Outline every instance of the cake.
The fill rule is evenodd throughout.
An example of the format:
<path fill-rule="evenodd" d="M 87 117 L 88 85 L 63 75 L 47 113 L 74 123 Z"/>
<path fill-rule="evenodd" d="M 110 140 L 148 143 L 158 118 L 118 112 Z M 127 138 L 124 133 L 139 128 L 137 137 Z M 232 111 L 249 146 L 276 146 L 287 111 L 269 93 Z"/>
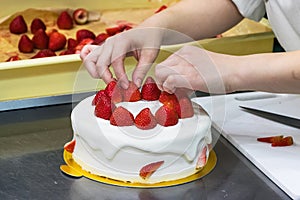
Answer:
<path fill-rule="evenodd" d="M 135 183 L 151 184 L 182 179 L 192 175 L 198 172 L 206 165 L 209 155 L 211 140 L 211 119 L 207 114 L 199 105 L 192 103 L 186 95 L 177 95 L 159 91 L 152 78 L 148 77 L 143 86 L 141 92 L 136 88 L 129 87 L 131 91 L 131 98 L 126 99 L 126 91 L 122 91 L 120 98 L 115 88 L 121 89 L 115 84 L 108 84 L 105 90 L 101 90 L 95 95 L 88 97 L 77 104 L 71 114 L 71 119 L 74 135 L 73 140 L 65 145 L 65 149 L 71 153 L 74 160 L 84 170 L 92 174 L 124 182 Z M 111 104 L 110 103 L 111 113 L 107 116 L 100 115 L 106 112 L 104 107 L 100 102 L 100 95 L 104 95 L 110 96 Z M 167 108 L 178 110 L 174 113 L 170 112 L 172 116 L 163 116 Z M 127 110 L 124 114 L 116 110 Z M 147 115 L 141 115 L 146 110 Z M 181 106 L 181 112 L 177 109 Z M 151 123 L 149 119 L 156 121 Z M 175 116 L 178 120 L 173 120 Z M 150 112 L 151 117 L 147 116 Z"/>

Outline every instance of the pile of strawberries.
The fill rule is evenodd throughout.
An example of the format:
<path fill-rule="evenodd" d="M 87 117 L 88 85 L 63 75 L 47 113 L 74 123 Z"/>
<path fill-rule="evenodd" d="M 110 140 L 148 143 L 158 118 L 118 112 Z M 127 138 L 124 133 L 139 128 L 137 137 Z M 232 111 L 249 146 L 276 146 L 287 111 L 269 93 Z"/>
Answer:
<path fill-rule="evenodd" d="M 109 120 L 111 125 L 118 126 L 129 126 L 134 125 L 139 128 L 145 130 L 152 129 L 158 124 L 165 126 L 172 126 L 177 124 L 179 119 L 191 117 L 194 115 L 194 110 L 191 101 L 185 93 L 171 94 L 160 91 L 152 77 L 148 77 L 140 90 L 132 81 L 126 90 L 119 87 L 116 81 L 113 81 L 108 84 L 104 90 L 98 91 L 93 100 L 92 105 L 95 105 L 95 109 L 94 114 L 102 119 Z M 135 102 L 140 100 L 151 101 L 159 100 L 163 105 L 153 114 L 149 108 L 144 108 L 135 118 L 131 112 L 122 106 L 116 106 L 117 103 L 124 102 Z"/>
<path fill-rule="evenodd" d="M 57 56 L 56 52 L 62 50 L 58 55 L 65 55 L 79 53 L 85 44 L 93 44 L 98 45 L 102 43 L 109 37 L 121 32 L 132 28 L 132 24 L 127 22 L 121 23 L 113 27 L 106 28 L 105 32 L 101 33 L 96 36 L 93 32 L 87 29 L 81 29 L 76 32 L 76 38 L 68 38 L 62 33 L 58 31 L 61 30 L 69 30 L 73 28 L 75 24 L 80 25 L 88 23 L 88 11 L 82 8 L 80 8 L 75 10 L 72 14 L 72 16 L 66 11 L 61 12 L 57 19 L 57 26 L 59 30 L 56 29 L 49 30 L 46 32 L 47 27 L 46 26 L 42 19 L 38 18 L 33 19 L 30 25 L 30 31 L 33 35 L 31 39 L 26 33 L 28 32 L 28 28 L 23 16 L 21 15 L 16 16 L 10 23 L 9 29 L 11 33 L 16 34 L 21 34 L 18 44 L 18 48 L 20 52 L 25 53 L 32 53 L 36 49 L 40 50 L 31 58 L 40 58 L 44 57 Z M 9 61 L 20 60 L 20 56 L 13 56 L 5 61 Z"/>

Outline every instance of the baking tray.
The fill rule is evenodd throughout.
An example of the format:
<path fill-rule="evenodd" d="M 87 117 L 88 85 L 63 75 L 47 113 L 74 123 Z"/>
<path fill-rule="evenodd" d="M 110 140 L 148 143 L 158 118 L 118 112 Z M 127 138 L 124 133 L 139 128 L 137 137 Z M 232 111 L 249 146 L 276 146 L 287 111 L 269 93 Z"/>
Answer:
<path fill-rule="evenodd" d="M 0 64 L 0 86 L 1 90 L 0 97 L 0 104 L 15 101 L 39 98 L 54 97 L 64 95 L 70 95 L 94 91 L 104 87 L 103 81 L 91 78 L 83 66 L 78 54 L 45 58 L 16 61 L 7 63 L 2 61 Z M 249 20 L 244 20 L 239 25 L 224 33 L 222 38 L 212 38 L 193 42 L 206 49 L 217 52 L 238 55 L 268 52 L 272 52 L 274 35 L 271 29 L 264 23 L 259 23 Z M 175 1 L 159 0 L 156 1 L 140 0 L 112 1 L 97 0 L 83 2 L 70 0 L 49 2 L 45 0 L 35 1 L 29 1 L 25 4 L 20 0 L 5 1 L 1 4 L 6 6 L 1 12 L 0 18 L 4 18 L 16 12 L 31 8 L 73 8 L 84 7 L 88 9 L 93 9 L 97 8 L 106 9 L 144 8 L 145 7 L 157 8 L 162 5 L 171 3 Z M 156 62 L 160 62 L 170 55 L 170 53 L 179 49 L 183 44 L 163 47 Z M 130 58 L 125 61 L 129 77 L 136 63 L 134 59 Z M 154 73 L 150 71 L 150 75 Z"/>

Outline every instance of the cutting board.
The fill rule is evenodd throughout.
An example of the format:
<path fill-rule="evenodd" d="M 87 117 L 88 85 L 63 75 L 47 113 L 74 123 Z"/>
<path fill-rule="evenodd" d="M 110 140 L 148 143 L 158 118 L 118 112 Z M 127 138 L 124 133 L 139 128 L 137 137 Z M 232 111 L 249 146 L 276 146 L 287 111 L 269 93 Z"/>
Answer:
<path fill-rule="evenodd" d="M 199 104 L 208 112 L 212 119 L 214 127 L 234 146 L 256 166 L 260 170 L 293 199 L 300 199 L 300 129 L 270 120 L 248 112 L 241 108 L 240 105 L 250 105 L 262 109 L 265 105 L 270 112 L 279 112 L 285 115 L 292 115 L 297 117 L 300 111 L 300 106 L 292 108 L 286 105 L 286 109 L 279 108 L 282 106 L 275 105 L 279 103 L 285 105 L 292 101 L 300 102 L 292 99 L 299 98 L 295 95 L 265 93 L 261 92 L 251 92 L 247 93 L 242 93 L 194 98 L 193 101 Z M 294 140 L 294 145 L 286 147 L 272 147 L 267 143 L 258 142 L 256 138 L 261 137 L 273 136 L 278 135 L 292 136 Z M 271 111 L 268 105 L 273 105 Z"/>

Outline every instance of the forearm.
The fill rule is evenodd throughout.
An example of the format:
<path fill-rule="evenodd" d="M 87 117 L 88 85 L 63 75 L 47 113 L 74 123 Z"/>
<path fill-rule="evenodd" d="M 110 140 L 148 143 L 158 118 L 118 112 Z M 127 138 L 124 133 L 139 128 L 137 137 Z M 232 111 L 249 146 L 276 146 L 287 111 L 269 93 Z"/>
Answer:
<path fill-rule="evenodd" d="M 212 37 L 225 31 L 232 27 L 244 18 L 242 17 L 233 3 L 229 0 L 183 0 L 172 6 L 162 12 L 156 14 L 144 21 L 139 27 L 157 27 L 169 29 L 177 31 L 181 33 L 185 34 L 195 40 L 201 39 L 203 38 Z M 168 43 L 167 40 L 169 38 L 165 38 L 166 43 Z"/>
<path fill-rule="evenodd" d="M 280 93 L 300 93 L 300 51 L 293 51 L 295 52 L 281 53 L 257 54 L 258 55 L 243 56 L 236 58 L 238 59 L 236 63 L 240 63 L 232 70 L 236 70 L 234 81 L 231 85 L 232 85 L 232 89 L 236 91 L 241 90 L 254 90 L 271 92 Z"/>

